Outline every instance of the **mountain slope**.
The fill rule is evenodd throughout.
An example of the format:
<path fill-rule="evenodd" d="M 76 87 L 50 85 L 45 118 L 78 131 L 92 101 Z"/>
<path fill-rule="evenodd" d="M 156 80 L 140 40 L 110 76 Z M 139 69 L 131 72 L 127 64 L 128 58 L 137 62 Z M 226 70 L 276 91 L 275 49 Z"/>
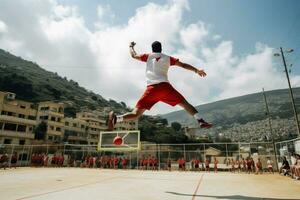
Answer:
<path fill-rule="evenodd" d="M 266 109 L 265 104 L 262 93 L 256 93 L 233 98 L 223 100 L 197 106 L 196 108 L 208 121 L 212 121 L 214 123 L 218 126 L 229 126 L 234 123 L 238 123 L 243 124 L 248 122 L 266 119 Z M 289 118 L 293 117 L 293 112 L 290 99 L 289 92 L 287 89 L 283 89 L 279 90 L 267 91 L 266 95 L 269 107 L 271 118 Z M 183 110 L 161 115 L 165 118 L 170 122 L 176 121 L 184 124 L 191 125 L 195 123 L 192 117 L 188 116 Z M 297 109 L 298 111 L 300 108 L 300 88 L 293 88 L 294 95 Z"/>
<path fill-rule="evenodd" d="M 113 100 L 105 100 L 102 96 L 86 90 L 85 88 L 79 86 L 77 82 L 69 80 L 65 77 L 64 78 L 55 73 L 43 69 L 35 63 L 20 58 L 0 49 L 0 90 L 13 92 L 17 94 L 17 98 L 20 99 L 32 102 L 46 101 L 51 100 L 65 101 L 71 104 L 73 109 L 73 113 L 85 107 L 92 109 L 109 106 L 118 111 L 126 110 L 126 105 L 123 103 L 118 103 Z"/>

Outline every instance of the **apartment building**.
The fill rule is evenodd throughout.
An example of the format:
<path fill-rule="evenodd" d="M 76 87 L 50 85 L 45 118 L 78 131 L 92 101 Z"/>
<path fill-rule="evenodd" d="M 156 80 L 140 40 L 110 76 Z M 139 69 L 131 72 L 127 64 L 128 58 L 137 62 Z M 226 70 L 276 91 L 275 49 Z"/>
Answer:
<path fill-rule="evenodd" d="M 106 120 L 107 112 L 103 111 L 99 111 L 95 110 L 96 111 L 86 111 L 80 112 L 76 114 L 76 118 L 85 121 L 87 124 L 87 138 L 88 144 L 93 145 L 97 145 L 99 141 L 99 137 L 100 131 L 106 131 L 107 129 Z"/>
<path fill-rule="evenodd" d="M 0 92 L 0 144 L 18 144 L 20 145 L 31 144 L 32 140 L 34 140 L 35 135 L 34 134 L 34 128 L 37 123 L 36 121 L 37 111 L 32 103 L 15 99 L 16 95 L 14 93 L 6 92 Z"/>
<path fill-rule="evenodd" d="M 47 102 L 40 102 L 38 105 L 37 118 L 37 122 L 39 125 L 42 121 L 43 122 L 47 124 L 47 128 L 46 133 L 44 137 L 44 139 L 50 143 L 54 142 L 55 143 L 60 143 L 63 141 L 64 133 L 64 104 L 62 103 L 58 103 L 50 101 L 45 101 Z"/>
<path fill-rule="evenodd" d="M 76 118 L 65 118 L 64 135 L 64 139 L 63 141 L 68 143 L 71 144 L 88 144 L 88 124 L 86 121 Z"/>

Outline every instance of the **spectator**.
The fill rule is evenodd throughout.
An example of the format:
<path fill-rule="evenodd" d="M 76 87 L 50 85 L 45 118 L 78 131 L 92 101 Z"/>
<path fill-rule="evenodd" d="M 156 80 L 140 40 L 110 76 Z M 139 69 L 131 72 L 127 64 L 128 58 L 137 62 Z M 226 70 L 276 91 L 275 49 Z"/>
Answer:
<path fill-rule="evenodd" d="M 258 158 L 258 160 L 256 164 L 256 174 L 261 173 L 262 175 L 263 171 L 262 164 L 260 158 Z"/>
<path fill-rule="evenodd" d="M 283 156 L 283 160 L 282 165 L 280 168 L 279 172 L 281 175 L 281 173 L 285 176 L 289 174 L 290 168 L 290 166 L 285 156 Z"/>
<path fill-rule="evenodd" d="M 171 171 L 171 159 L 169 158 L 168 157 L 167 166 L 168 171 Z"/>
<path fill-rule="evenodd" d="M 198 159 L 196 159 L 194 160 L 195 164 L 194 162 L 195 166 L 195 170 L 197 170 L 198 172 L 199 168 L 200 160 Z"/>
<path fill-rule="evenodd" d="M 18 157 L 17 158 L 17 153 L 13 153 L 12 157 L 11 155 L 11 159 L 10 164 L 11 162 L 10 168 L 13 167 L 16 169 Z"/>
<path fill-rule="evenodd" d="M 295 159 L 294 164 L 293 162 L 291 168 L 291 172 L 292 178 L 293 178 L 297 180 L 299 180 L 300 176 L 300 155 L 296 154 L 293 155 Z"/>
<path fill-rule="evenodd" d="M 267 164 L 268 170 L 269 172 L 274 174 L 273 165 L 273 161 L 269 158 L 268 157 Z"/>
<path fill-rule="evenodd" d="M 218 169 L 218 165 L 217 167 L 218 164 L 218 162 L 215 156 L 214 161 L 214 172 L 217 173 Z"/>
<path fill-rule="evenodd" d="M 209 166 L 210 162 L 208 158 L 206 158 L 205 163 L 205 170 L 206 172 L 210 172 L 210 167 Z"/>
<path fill-rule="evenodd" d="M 9 159 L 7 154 L 6 153 L 2 155 L 0 159 L 1 167 L 5 168 L 4 169 L 4 170 L 8 167 L 8 163 Z"/>

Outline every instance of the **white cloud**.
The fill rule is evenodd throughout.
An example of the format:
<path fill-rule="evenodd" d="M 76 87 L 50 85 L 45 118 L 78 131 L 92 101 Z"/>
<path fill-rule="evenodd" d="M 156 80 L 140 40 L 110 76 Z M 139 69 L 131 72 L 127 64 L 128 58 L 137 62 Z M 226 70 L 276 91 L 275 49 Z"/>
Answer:
<path fill-rule="evenodd" d="M 128 19 L 128 23 L 115 25 L 111 23 L 115 15 L 114 10 L 108 5 L 98 5 L 93 12 L 97 13 L 98 19 L 94 22 L 95 30 L 90 30 L 86 24 L 86 19 L 79 12 L 77 6 L 62 5 L 53 0 L 36 1 L 30 0 L 19 1 L 17 11 L 14 1 L 5 0 L 1 2 L 0 22 L 0 47 L 18 55 L 37 62 L 49 70 L 55 71 L 64 76 L 74 79 L 84 86 L 101 94 L 105 97 L 125 102 L 133 107 L 145 88 L 145 79 L 144 74 L 145 64 L 134 60 L 129 56 L 128 47 L 129 42 L 133 40 L 137 42 L 136 50 L 141 53 L 150 52 L 150 44 L 155 40 L 161 41 L 163 45 L 163 51 L 179 58 L 183 61 L 205 69 L 209 75 L 205 78 L 200 78 L 195 74 L 179 68 L 171 68 L 169 76 L 171 82 L 192 104 L 197 105 L 214 100 L 260 91 L 263 86 L 267 90 L 286 87 L 285 77 L 277 71 L 272 60 L 272 48 L 257 42 L 252 55 L 238 56 L 233 54 L 233 41 L 222 40 L 222 36 L 209 30 L 210 25 L 200 21 L 189 24 L 183 23 L 183 12 L 189 12 L 188 0 L 173 0 L 163 5 L 149 3 L 137 9 L 134 15 Z M 161 113 L 174 110 L 174 108 L 159 103 L 150 113 Z M 293 85 L 300 85 L 300 77 L 295 75 L 291 77 Z"/>
<path fill-rule="evenodd" d="M 7 32 L 7 28 L 5 23 L 4 22 L 0 20 L 0 34 L 3 33 Z"/>

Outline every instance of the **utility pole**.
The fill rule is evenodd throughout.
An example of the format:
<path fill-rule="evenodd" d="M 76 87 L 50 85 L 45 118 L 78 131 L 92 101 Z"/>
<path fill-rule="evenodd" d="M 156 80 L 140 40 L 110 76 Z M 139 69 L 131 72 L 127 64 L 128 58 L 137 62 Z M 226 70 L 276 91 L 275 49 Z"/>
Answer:
<path fill-rule="evenodd" d="M 272 140 L 273 148 L 275 159 L 276 165 L 278 170 L 278 165 L 277 154 L 275 145 L 274 136 L 272 128 L 270 115 L 269 108 L 267 100 L 265 93 L 264 88 L 262 88 L 263 94 L 264 99 L 266 108 L 266 113 L 268 117 L 268 120 L 271 134 Z"/>
<path fill-rule="evenodd" d="M 272 141 L 273 143 L 274 141 L 274 137 L 272 128 L 270 114 L 268 104 L 265 93 L 264 88 L 262 88 L 262 91 L 265 103 L 266 109 L 266 114 L 268 117 L 268 121 L 271 135 Z"/>
<path fill-rule="evenodd" d="M 280 49 L 280 50 L 283 62 L 285 69 L 285 71 L 288 83 L 290 95 L 291 100 L 294 113 L 294 115 L 296 123 L 298 134 L 299 137 L 300 135 L 300 130 L 298 117 L 296 108 L 294 100 L 293 92 L 291 87 L 290 80 L 286 64 L 286 62 L 282 48 L 281 46 Z"/>

